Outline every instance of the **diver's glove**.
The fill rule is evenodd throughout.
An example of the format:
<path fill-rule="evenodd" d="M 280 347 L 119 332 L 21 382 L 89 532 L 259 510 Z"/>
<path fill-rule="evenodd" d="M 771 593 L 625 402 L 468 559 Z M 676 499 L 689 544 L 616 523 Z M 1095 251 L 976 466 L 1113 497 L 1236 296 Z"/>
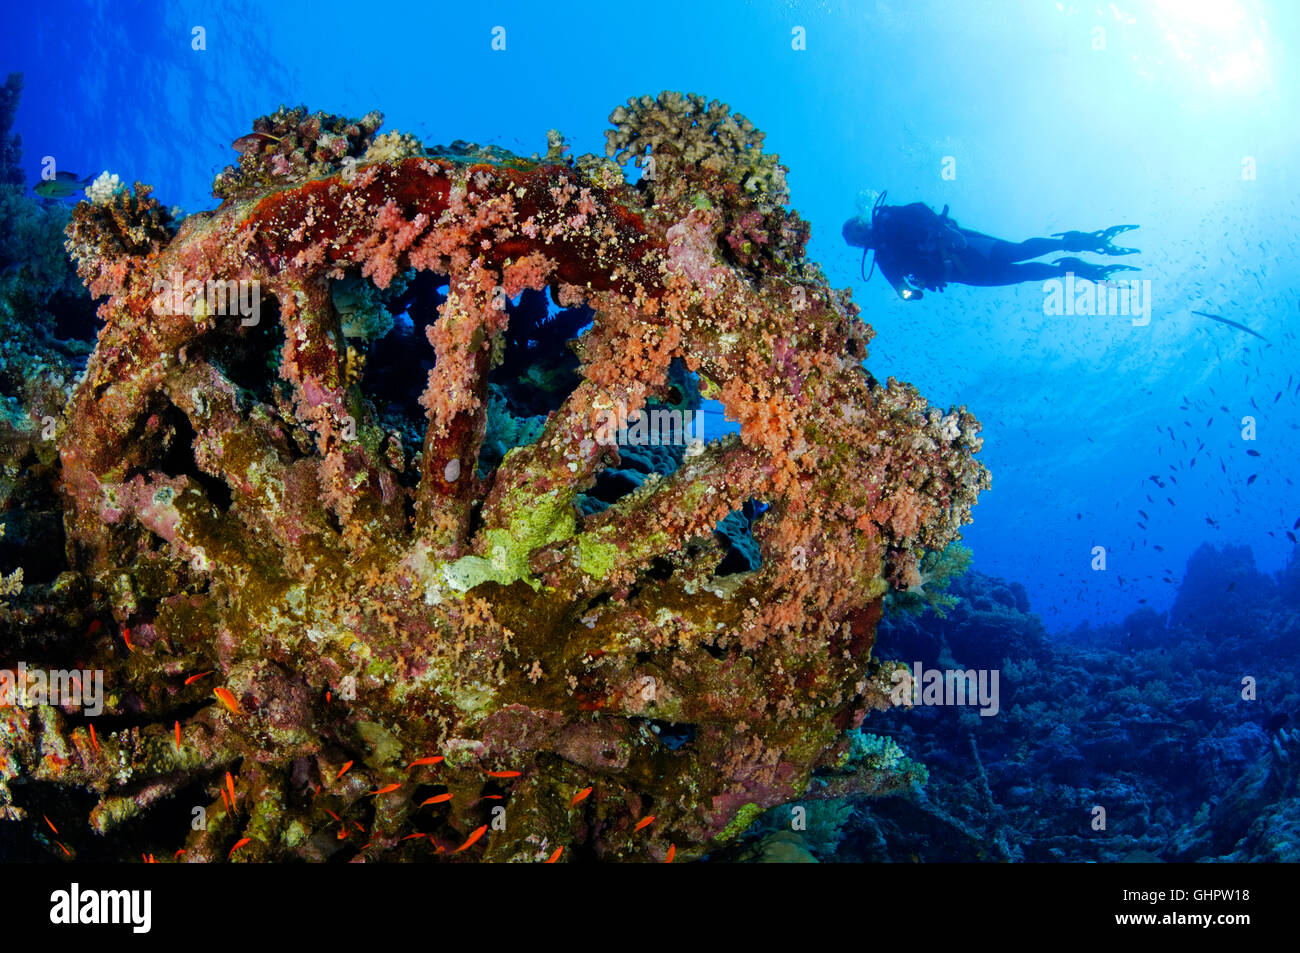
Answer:
<path fill-rule="evenodd" d="M 901 299 L 910 301 L 923 299 L 924 295 L 922 289 L 933 291 L 942 291 L 945 287 L 942 283 L 936 284 L 922 281 L 912 274 L 906 274 L 899 285 L 895 285 L 895 289 Z"/>
<path fill-rule="evenodd" d="M 1121 264 L 1105 265 L 1094 264 L 1077 258 L 1069 257 L 1055 260 L 1053 264 L 1057 266 L 1064 266 L 1077 277 L 1096 282 L 1105 281 L 1113 272 L 1126 270 L 1133 271 L 1141 270 L 1135 267 Z"/>
<path fill-rule="evenodd" d="M 1115 246 L 1111 240 L 1118 235 L 1130 230 L 1136 229 L 1139 225 L 1119 225 L 1095 232 L 1070 231 L 1051 235 L 1063 240 L 1063 250 L 1077 252 L 1090 252 L 1114 256 L 1140 253 L 1140 249 Z"/>
<path fill-rule="evenodd" d="M 909 278 L 905 276 L 890 282 L 900 299 L 907 301 L 919 300 L 924 296 L 922 291 Z"/>

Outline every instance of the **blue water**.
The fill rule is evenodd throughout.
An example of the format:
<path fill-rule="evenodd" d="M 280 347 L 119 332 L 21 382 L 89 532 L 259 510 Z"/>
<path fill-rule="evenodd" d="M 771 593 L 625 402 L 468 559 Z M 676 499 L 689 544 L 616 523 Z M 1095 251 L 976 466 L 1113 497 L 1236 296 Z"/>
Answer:
<path fill-rule="evenodd" d="M 788 164 L 794 206 L 814 225 L 810 251 L 836 286 L 849 286 L 878 334 L 868 368 L 913 382 L 935 403 L 966 404 L 984 423 L 984 461 L 995 477 L 965 535 L 979 570 L 1021 582 L 1052 631 L 1121 619 L 1141 604 L 1167 610 L 1189 554 L 1201 543 L 1248 545 L 1266 573 L 1284 567 L 1294 547 L 1285 534 L 1300 513 L 1295 490 L 1297 259 L 1300 11 L 1295 4 L 1208 0 L 1104 4 L 882 1 L 866 3 L 493 4 L 490 9 L 429 4 L 76 3 L 14 13 L 0 42 L 0 68 L 26 73 L 17 126 L 33 183 L 45 155 L 83 175 L 106 170 L 155 185 L 158 198 L 191 211 L 212 206 L 211 177 L 235 157 L 228 144 L 281 102 L 350 115 L 381 109 L 388 124 L 436 143 L 463 137 L 525 153 L 544 150 L 547 128 L 563 130 L 575 152 L 602 151 L 607 115 L 629 96 L 680 88 L 725 100 L 768 133 L 766 145 Z M 1046 316 L 1041 285 L 985 289 L 954 285 L 919 302 L 901 302 L 879 276 L 863 283 L 857 253 L 840 239 L 840 226 L 866 188 L 888 189 L 890 202 L 947 205 L 963 226 L 1010 239 L 1131 222 L 1153 303 L 1150 324 L 1137 327 L 1128 316 Z M 1248 324 L 1273 344 L 1194 315 L 1196 309 Z M 491 50 L 493 26 L 506 28 L 506 50 Z M 1240 439 L 1244 416 L 1256 419 L 1256 441 Z M 1106 571 L 1090 569 L 1097 545 L 1107 550 Z M 192 50 L 193 28 L 205 30 L 206 50 Z M 792 50 L 792 30 L 802 27 L 807 49 Z"/>

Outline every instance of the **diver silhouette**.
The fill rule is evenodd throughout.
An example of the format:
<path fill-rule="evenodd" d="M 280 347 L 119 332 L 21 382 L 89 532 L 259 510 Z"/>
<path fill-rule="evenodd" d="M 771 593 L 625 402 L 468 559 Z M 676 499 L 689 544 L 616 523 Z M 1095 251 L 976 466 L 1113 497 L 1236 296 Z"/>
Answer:
<path fill-rule="evenodd" d="M 1027 261 L 1054 252 L 1091 252 L 1107 255 L 1138 254 L 1138 249 L 1114 246 L 1111 239 L 1137 225 L 1120 225 L 1094 232 L 1066 231 L 1049 238 L 1034 238 L 1012 243 L 962 227 L 948 216 L 948 205 L 938 214 L 920 201 L 903 206 L 885 206 L 882 192 L 868 217 L 856 216 L 845 223 L 841 234 L 850 246 L 863 248 L 864 269 L 867 249 L 876 252 L 872 270 L 877 266 L 903 300 L 922 299 L 922 290 L 942 291 L 949 282 L 978 286 L 998 286 L 1063 277 L 1072 272 L 1078 278 L 1100 282 L 1116 271 L 1137 269 L 1123 264 L 1099 265 L 1073 257 L 1060 258 L 1051 264 Z"/>

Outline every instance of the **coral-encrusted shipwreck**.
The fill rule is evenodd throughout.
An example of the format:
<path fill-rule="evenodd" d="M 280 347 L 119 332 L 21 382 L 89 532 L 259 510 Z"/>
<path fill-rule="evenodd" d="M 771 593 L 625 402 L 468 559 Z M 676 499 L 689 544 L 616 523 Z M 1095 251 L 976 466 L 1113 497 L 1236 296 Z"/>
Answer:
<path fill-rule="evenodd" d="M 558 134 L 543 158 L 465 146 L 432 150 L 396 133 L 376 138 L 377 113 L 358 121 L 288 109 L 258 120 L 238 165 L 218 176 L 219 209 L 174 222 L 143 186 L 76 207 L 67 242 L 106 324 L 63 418 L 59 439 L 70 562 L 102 598 L 116 625 L 91 626 L 77 662 L 105 670 L 107 709 L 98 726 L 69 706 L 3 710 L 0 800 L 34 803 L 23 791 L 88 789 L 98 795 L 88 823 L 100 835 L 195 791 L 207 826 L 152 829 L 158 858 L 223 859 L 246 837 L 235 858 L 545 859 L 555 854 L 634 860 L 697 856 L 736 833 L 762 809 L 808 795 L 893 791 L 910 781 L 852 759 L 849 729 L 889 700 L 890 674 L 869 657 L 885 591 L 917 582 L 919 557 L 954 540 L 988 474 L 973 459 L 979 425 L 963 410 L 936 410 L 906 383 L 879 384 L 862 367 L 872 332 L 803 254 L 809 230 L 788 207 L 783 170 L 751 124 L 719 104 L 671 93 L 631 100 L 612 115 L 609 155 L 648 164 L 636 185 L 608 158 L 563 159 Z M 509 317 L 504 300 L 544 287 L 561 306 L 589 305 L 595 322 L 580 338 L 580 380 L 533 442 L 514 449 L 489 473 L 476 466 L 488 416 L 488 376 Z M 446 298 L 426 332 L 435 362 L 422 386 L 428 426 L 418 447 L 385 421 L 356 378 L 330 282 L 365 277 L 380 289 L 415 272 L 446 276 Z M 675 469 L 589 516 L 574 503 L 621 454 L 598 433 L 613 408 L 631 414 L 664 394 L 673 362 L 680 360 L 741 430 L 690 450 Z M 771 506 L 753 526 L 762 566 L 722 575 L 715 526 L 749 499 Z M 261 323 L 189 291 L 257 281 Z M 248 358 L 272 328 L 278 353 Z M 164 290 L 174 275 L 201 284 Z"/>

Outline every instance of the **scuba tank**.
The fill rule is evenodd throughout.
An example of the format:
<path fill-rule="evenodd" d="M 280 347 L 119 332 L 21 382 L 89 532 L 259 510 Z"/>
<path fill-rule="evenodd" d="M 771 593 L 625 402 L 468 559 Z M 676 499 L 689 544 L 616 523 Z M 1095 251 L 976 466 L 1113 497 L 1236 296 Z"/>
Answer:
<path fill-rule="evenodd" d="M 871 210 L 871 226 L 874 233 L 878 215 L 887 195 L 887 190 L 883 190 L 877 198 Z M 872 267 L 870 273 L 862 275 L 865 282 L 869 282 L 874 273 L 876 265 L 876 256 L 874 246 L 872 249 Z M 865 262 L 868 249 L 864 249 L 863 256 L 860 268 L 860 275 L 865 271 Z"/>

